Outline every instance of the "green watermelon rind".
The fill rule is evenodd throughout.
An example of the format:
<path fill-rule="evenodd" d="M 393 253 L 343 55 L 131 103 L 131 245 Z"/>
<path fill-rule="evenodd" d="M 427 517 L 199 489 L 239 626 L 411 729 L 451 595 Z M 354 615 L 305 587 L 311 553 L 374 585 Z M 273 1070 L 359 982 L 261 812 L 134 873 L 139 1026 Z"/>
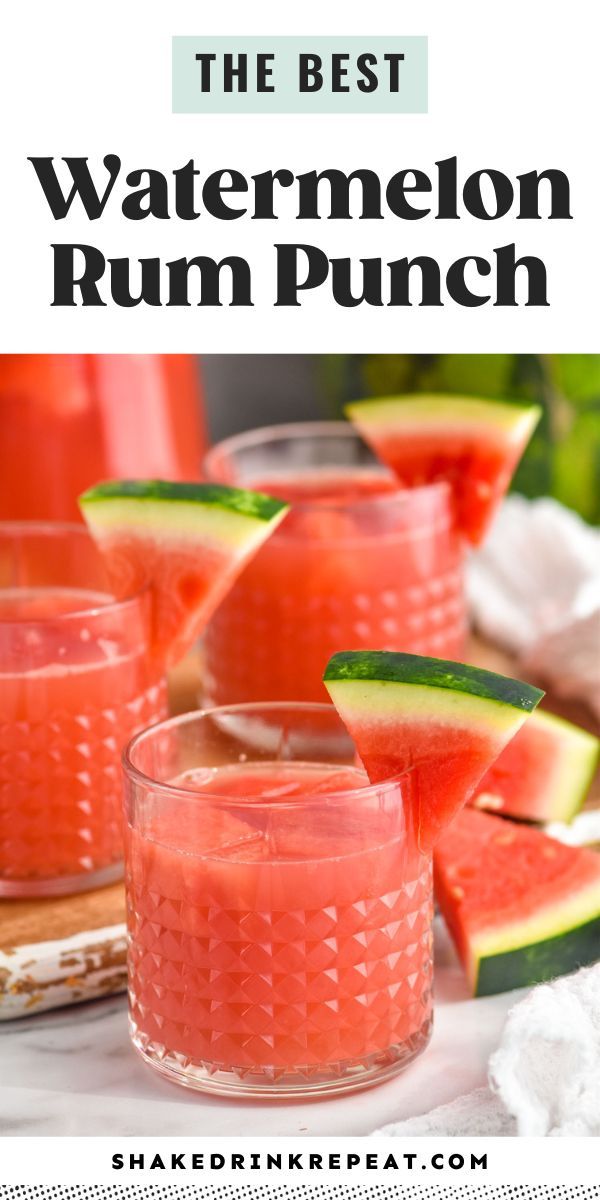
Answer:
<path fill-rule="evenodd" d="M 288 511 L 290 505 L 266 495 L 222 485 L 156 480 L 116 480 L 99 483 L 79 497 L 79 504 L 89 530 L 106 564 L 109 584 L 117 597 L 122 599 L 144 584 L 150 587 L 152 615 L 151 652 L 165 669 L 190 647 L 250 554 L 257 551 Z"/>
<path fill-rule="evenodd" d="M 351 420 L 366 426 L 405 424 L 416 430 L 421 419 L 426 427 L 430 421 L 438 423 L 442 415 L 448 427 L 466 428 L 470 425 L 478 429 L 488 427 L 493 430 L 510 432 L 521 431 L 524 438 L 530 437 L 542 414 L 542 409 L 539 405 L 522 402 L 445 394 L 424 394 L 401 394 L 367 398 L 351 402 L 344 407 L 345 415 Z"/>
<path fill-rule="evenodd" d="M 547 981 L 593 963 L 600 958 L 600 910 L 595 916 L 579 925 L 539 941 L 490 955 L 484 955 L 478 958 L 474 988 L 476 997 L 487 996 Z"/>
<path fill-rule="evenodd" d="M 79 497 L 79 503 L 84 510 L 90 506 L 110 502 L 117 515 L 119 502 L 134 501 L 141 505 L 154 502 L 193 507 L 201 506 L 220 509 L 262 522 L 268 522 L 285 513 L 289 507 L 286 503 L 262 493 L 216 484 L 155 480 L 136 480 L 107 481 L 97 484 Z"/>
<path fill-rule="evenodd" d="M 521 820 L 539 823 L 554 821 L 570 823 L 581 809 L 591 786 L 600 761 L 600 739 L 554 713 L 539 709 L 532 716 L 532 722 L 554 735 L 558 753 L 560 757 L 558 779 L 553 780 L 550 794 L 541 808 L 539 802 L 535 813 L 532 808 L 528 813 L 514 811 L 511 807 L 510 799 L 485 786 L 485 776 L 481 784 L 481 790 L 476 793 L 471 803 L 476 808 Z"/>
<path fill-rule="evenodd" d="M 465 809 L 437 851 L 434 862 L 436 895 L 443 915 L 464 966 L 474 995 L 482 996 L 533 985 L 564 974 L 600 958 L 600 858 L 586 847 L 564 847 L 541 832 L 494 815 Z"/>
<path fill-rule="evenodd" d="M 541 690 L 529 684 L 509 678 L 487 670 L 466 664 L 398 652 L 374 651 L 342 651 L 332 656 L 327 665 L 323 678 L 325 683 L 384 683 L 446 691 L 475 697 L 519 709 L 525 713 L 533 711 L 544 694 Z"/>

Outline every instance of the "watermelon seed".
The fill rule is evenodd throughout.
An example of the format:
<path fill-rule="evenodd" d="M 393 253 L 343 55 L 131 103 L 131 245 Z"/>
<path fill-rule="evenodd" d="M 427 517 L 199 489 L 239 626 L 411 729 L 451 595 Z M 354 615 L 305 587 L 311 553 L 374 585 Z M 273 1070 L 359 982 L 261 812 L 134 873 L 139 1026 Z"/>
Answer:
<path fill-rule="evenodd" d="M 474 807 L 490 810 L 502 810 L 504 803 L 502 797 L 491 793 L 480 793 L 472 803 Z"/>

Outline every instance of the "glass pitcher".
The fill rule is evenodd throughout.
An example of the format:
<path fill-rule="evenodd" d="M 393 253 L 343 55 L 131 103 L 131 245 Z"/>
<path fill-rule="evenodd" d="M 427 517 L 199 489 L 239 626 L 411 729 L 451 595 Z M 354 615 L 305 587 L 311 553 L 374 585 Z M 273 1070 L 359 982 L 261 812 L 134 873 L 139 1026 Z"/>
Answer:
<path fill-rule="evenodd" d="M 205 441 L 200 381 L 196 360 L 193 355 L 30 355 L 0 355 L 0 517 L 6 519 L 39 519 L 70 520 L 79 517 L 76 500 L 79 493 L 100 480 L 115 477 L 197 478 Z"/>

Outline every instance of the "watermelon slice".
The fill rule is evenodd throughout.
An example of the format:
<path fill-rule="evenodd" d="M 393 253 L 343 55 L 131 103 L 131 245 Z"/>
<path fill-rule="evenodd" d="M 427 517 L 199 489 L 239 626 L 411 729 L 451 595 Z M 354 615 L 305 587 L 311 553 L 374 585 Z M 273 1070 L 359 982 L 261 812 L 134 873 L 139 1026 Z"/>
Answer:
<path fill-rule="evenodd" d="M 600 856 L 586 848 L 565 846 L 535 829 L 468 808 L 460 813 L 437 847 L 434 857 L 436 896 L 475 995 L 487 995 L 552 979 L 600 959 Z"/>
<path fill-rule="evenodd" d="M 538 822 L 571 821 L 581 807 L 592 782 L 600 754 L 600 739 L 565 720 L 538 708 L 508 744 L 483 778 L 472 803 L 478 808 L 519 819 Z"/>
<path fill-rule="evenodd" d="M 167 667 L 175 663 L 192 644 L 246 562 L 278 524 L 289 508 L 285 503 L 262 494 L 219 485 L 133 480 L 118 480 L 99 484 L 80 496 L 79 503 L 89 529 L 105 561 L 111 589 L 118 599 L 130 596 L 148 583 L 152 602 L 152 648 L 158 660 Z"/>
<path fill-rule="evenodd" d="M 371 782 L 378 782 L 410 770 L 408 806 L 421 849 L 427 853 L 462 806 L 470 798 L 484 774 L 544 695 L 536 688 L 472 666 L 403 653 L 372 651 L 341 652 L 331 657 L 324 675 L 325 685 L 354 742 Z"/>
<path fill-rule="evenodd" d="M 392 468 L 401 484 L 408 487 L 439 481 L 449 481 L 453 492 L 458 528 L 476 546 L 482 541 L 495 510 L 508 488 L 515 469 L 542 412 L 538 406 L 447 396 L 424 395 L 388 397 L 356 402 L 346 406 L 346 413 L 383 462 Z"/>

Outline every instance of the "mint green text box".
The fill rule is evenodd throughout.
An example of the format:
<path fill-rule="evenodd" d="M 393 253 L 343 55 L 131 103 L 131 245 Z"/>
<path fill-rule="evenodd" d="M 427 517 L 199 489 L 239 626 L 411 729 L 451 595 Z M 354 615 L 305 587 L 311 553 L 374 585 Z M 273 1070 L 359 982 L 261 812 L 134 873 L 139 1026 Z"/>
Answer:
<path fill-rule="evenodd" d="M 172 107 L 174 113 L 318 113 L 357 114 L 380 113 L 427 113 L 427 81 L 428 53 L 427 38 L 423 36 L 391 37 L 303 37 L 237 37 L 177 36 L 172 38 Z M 323 86 L 317 91 L 300 92 L 299 87 L 299 63 L 301 54 L 318 55 L 322 61 Z M 245 92 L 224 90 L 224 55 L 235 55 L 247 55 L 247 88 Z M 358 70 L 357 62 L 360 55 L 374 55 L 378 63 L 369 67 L 377 74 L 378 86 L 374 91 L 361 91 L 356 83 L 365 76 Z M 276 89 L 272 92 L 257 91 L 256 58 L 258 54 L 273 54 L 275 59 L 267 64 L 272 72 L 267 82 Z M 349 61 L 342 63 L 349 73 L 340 81 L 351 89 L 347 93 L 333 90 L 332 58 L 334 54 L 350 55 Z M 217 55 L 210 65 L 210 92 L 201 89 L 201 63 L 195 59 L 197 53 Z M 398 62 L 398 92 L 390 90 L 390 65 L 384 58 L 385 54 L 404 54 L 404 59 Z"/>

